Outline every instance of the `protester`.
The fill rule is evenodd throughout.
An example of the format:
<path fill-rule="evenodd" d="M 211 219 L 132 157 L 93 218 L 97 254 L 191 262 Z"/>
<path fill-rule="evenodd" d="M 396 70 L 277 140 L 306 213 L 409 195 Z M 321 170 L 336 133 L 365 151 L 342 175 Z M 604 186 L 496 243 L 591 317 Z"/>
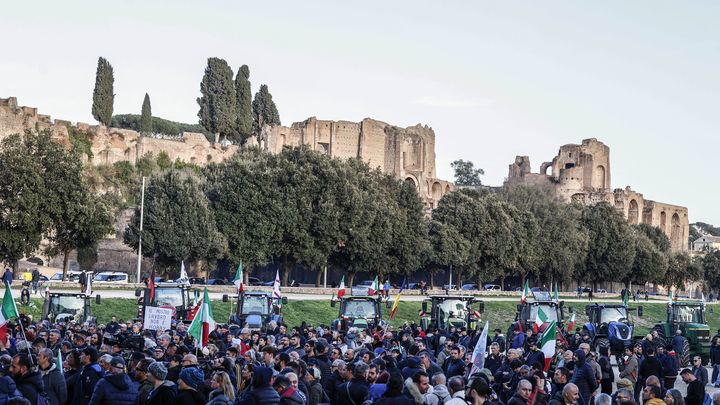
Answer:
<path fill-rule="evenodd" d="M 699 405 L 703 404 L 705 393 L 705 388 L 704 384 L 696 378 L 691 369 L 684 368 L 680 374 L 682 379 L 687 385 L 687 394 L 685 398 L 685 405 Z"/>
<path fill-rule="evenodd" d="M 39 371 L 42 376 L 45 392 L 48 396 L 50 405 L 61 405 L 65 404 L 68 398 L 67 385 L 65 378 L 62 373 L 62 371 L 57 368 L 57 364 L 53 361 L 55 357 L 52 350 L 47 348 L 40 350 L 37 358 Z"/>
<path fill-rule="evenodd" d="M 42 376 L 36 371 L 32 371 L 33 365 L 31 357 L 24 353 L 19 353 L 14 356 L 9 370 L 15 383 L 17 390 L 21 393 L 23 397 L 29 400 L 31 404 L 35 404 L 39 395 L 44 392 L 44 385 Z"/>

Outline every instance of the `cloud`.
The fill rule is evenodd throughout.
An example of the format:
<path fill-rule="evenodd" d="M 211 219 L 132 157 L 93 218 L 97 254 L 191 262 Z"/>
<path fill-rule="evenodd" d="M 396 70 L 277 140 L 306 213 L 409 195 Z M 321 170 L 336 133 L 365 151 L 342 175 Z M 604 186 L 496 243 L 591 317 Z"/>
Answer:
<path fill-rule="evenodd" d="M 441 108 L 460 109 L 465 108 L 488 107 L 492 106 L 494 104 L 494 100 L 488 99 L 477 100 L 465 99 L 453 99 L 430 96 L 423 96 L 413 100 L 412 103 L 422 105 Z"/>

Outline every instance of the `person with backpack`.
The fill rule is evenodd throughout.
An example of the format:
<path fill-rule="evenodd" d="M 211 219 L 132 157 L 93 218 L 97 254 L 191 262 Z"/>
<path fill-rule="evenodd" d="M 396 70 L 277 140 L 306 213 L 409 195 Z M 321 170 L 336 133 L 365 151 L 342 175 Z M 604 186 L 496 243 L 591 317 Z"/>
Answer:
<path fill-rule="evenodd" d="M 17 387 L 17 390 L 21 393 L 23 397 L 29 400 L 31 404 L 43 405 L 47 405 L 43 398 L 39 400 L 44 392 L 44 385 L 42 377 L 37 371 L 32 371 L 33 365 L 32 361 L 28 354 L 24 353 L 19 353 L 14 356 L 9 370 Z"/>
<path fill-rule="evenodd" d="M 449 391 L 446 385 L 446 379 L 444 374 L 440 373 L 435 373 L 431 378 L 432 392 L 427 393 L 424 395 L 425 399 L 425 405 L 444 405 L 445 402 L 451 399 Z"/>

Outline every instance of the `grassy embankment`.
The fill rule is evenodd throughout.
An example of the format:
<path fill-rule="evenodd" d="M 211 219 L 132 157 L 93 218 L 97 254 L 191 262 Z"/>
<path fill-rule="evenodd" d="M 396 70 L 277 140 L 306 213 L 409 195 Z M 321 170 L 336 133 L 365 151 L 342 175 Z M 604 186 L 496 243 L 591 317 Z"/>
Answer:
<path fill-rule="evenodd" d="M 329 300 L 306 300 L 302 301 L 291 301 L 283 307 L 283 313 L 286 323 L 291 326 L 299 325 L 303 321 L 312 325 L 329 324 L 337 315 L 338 309 L 330 307 Z M 102 300 L 101 305 L 92 304 L 92 311 L 100 323 L 107 323 L 113 315 L 122 320 L 134 318 L 137 311 L 137 305 L 135 299 L 113 298 Z M 485 301 L 485 312 L 482 317 L 483 322 L 488 319 L 491 328 L 500 327 L 504 332 L 514 319 L 517 302 L 491 301 Z M 639 318 L 635 315 L 630 316 L 637 326 L 636 334 L 645 334 L 656 322 L 665 319 L 666 303 L 642 303 L 644 310 L 643 317 Z M 394 326 L 399 326 L 406 322 L 419 321 L 418 312 L 420 308 L 420 302 L 401 302 L 394 318 L 390 323 Z M 220 299 L 211 303 L 215 321 L 224 322 L 229 318 L 230 310 L 230 303 L 223 303 Z M 708 304 L 707 316 L 712 334 L 720 327 L 720 313 L 716 304 Z M 33 319 L 39 319 L 42 302 L 40 299 L 34 298 L 29 306 L 18 305 L 18 311 L 33 315 Z M 587 319 L 584 313 L 584 307 L 587 303 L 567 303 L 567 306 L 574 306 L 577 313 L 576 318 L 576 325 L 582 325 Z M 383 315 L 385 319 L 389 314 L 389 310 L 383 307 Z"/>

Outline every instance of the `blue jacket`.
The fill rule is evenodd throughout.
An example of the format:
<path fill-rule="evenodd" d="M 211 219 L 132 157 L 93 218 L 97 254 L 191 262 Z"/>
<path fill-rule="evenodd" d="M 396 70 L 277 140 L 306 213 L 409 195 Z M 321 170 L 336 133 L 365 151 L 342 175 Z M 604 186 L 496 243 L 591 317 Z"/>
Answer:
<path fill-rule="evenodd" d="M 30 372 L 16 379 L 16 385 L 23 397 L 29 400 L 31 404 L 36 404 L 38 394 L 44 392 L 44 385 L 42 377 L 39 372 Z"/>
<path fill-rule="evenodd" d="M 464 376 L 466 367 L 466 363 L 461 359 L 447 359 L 444 365 L 446 378 L 448 379 L 454 376 Z"/>
<path fill-rule="evenodd" d="M 673 337 L 672 341 L 672 345 L 673 349 L 678 357 L 682 355 L 683 348 L 683 344 L 685 339 L 683 336 L 677 334 Z"/>
<path fill-rule="evenodd" d="M 529 366 L 535 366 L 536 369 L 540 370 L 544 370 L 545 364 L 545 356 L 543 350 L 538 350 L 534 351 L 528 351 L 528 353 L 525 364 Z"/>
<path fill-rule="evenodd" d="M 662 368 L 663 376 L 671 376 L 676 377 L 678 373 L 678 367 L 677 363 L 676 358 L 666 354 L 656 356 L 660 363 Z"/>
<path fill-rule="evenodd" d="M 90 401 L 90 405 L 134 405 L 138 396 L 138 386 L 130 380 L 129 375 L 124 374 L 110 374 L 96 384 Z"/>
<path fill-rule="evenodd" d="M 514 336 L 512 341 L 511 348 L 515 349 L 522 348 L 524 347 L 525 334 L 521 332 L 518 335 Z"/>
<path fill-rule="evenodd" d="M 238 405 L 280 405 L 280 397 L 276 390 L 269 386 L 258 388 L 253 388 L 245 393 L 242 398 L 238 398 L 235 403 Z"/>
<path fill-rule="evenodd" d="M 10 376 L 4 376 L 0 378 L 0 405 L 5 405 L 10 398 L 14 398 L 22 396 L 18 390 L 14 381 Z"/>
<path fill-rule="evenodd" d="M 4 284 L 6 283 L 10 285 L 12 285 L 13 277 L 12 271 L 5 271 L 2 278 Z"/>
<path fill-rule="evenodd" d="M 94 391 L 95 386 L 99 380 L 103 378 L 105 374 L 101 367 L 96 363 L 88 365 L 82 367 L 78 377 L 75 381 L 75 385 L 72 390 L 73 392 L 72 404 L 77 405 L 83 405 L 89 403 L 90 400 Z"/>
<path fill-rule="evenodd" d="M 594 371 L 590 365 L 586 363 L 586 357 L 585 352 L 581 349 L 579 349 L 574 352 L 578 360 L 576 363 L 571 381 L 574 385 L 575 384 L 578 388 L 580 398 L 579 405 L 589 405 L 592 392 L 594 392 L 597 387 L 597 383 Z"/>

